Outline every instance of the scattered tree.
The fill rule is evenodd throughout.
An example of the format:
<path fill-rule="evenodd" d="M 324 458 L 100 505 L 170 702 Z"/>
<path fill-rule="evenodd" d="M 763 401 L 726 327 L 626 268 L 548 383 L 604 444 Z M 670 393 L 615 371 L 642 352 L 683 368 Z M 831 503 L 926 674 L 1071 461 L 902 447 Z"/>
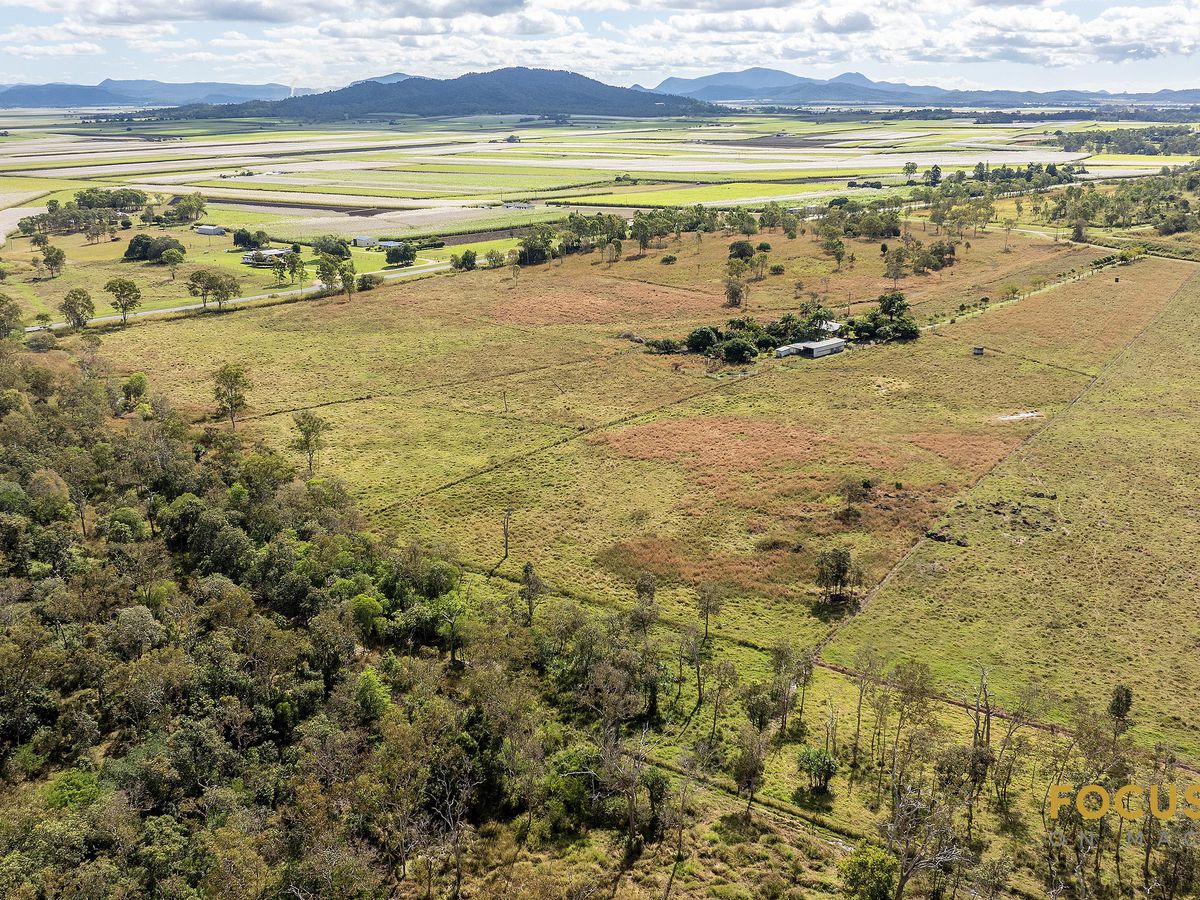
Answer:
<path fill-rule="evenodd" d="M 247 407 L 247 395 L 252 385 L 244 367 L 233 363 L 225 363 L 213 374 L 214 390 L 214 398 L 217 405 L 218 413 L 229 418 L 232 430 L 236 430 L 237 415 Z"/>

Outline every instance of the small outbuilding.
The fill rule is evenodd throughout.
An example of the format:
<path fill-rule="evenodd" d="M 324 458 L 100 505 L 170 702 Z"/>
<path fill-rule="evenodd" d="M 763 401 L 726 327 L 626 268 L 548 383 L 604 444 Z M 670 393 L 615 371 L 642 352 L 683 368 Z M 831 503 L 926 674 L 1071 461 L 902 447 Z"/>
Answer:
<path fill-rule="evenodd" d="M 799 353 L 802 357 L 815 359 L 843 351 L 846 344 L 845 340 L 837 337 L 816 341 L 803 342 L 799 346 Z"/>
<path fill-rule="evenodd" d="M 352 243 L 355 247 L 373 247 L 379 244 L 378 238 L 371 236 L 361 235 L 353 238 Z"/>
<path fill-rule="evenodd" d="M 797 343 L 785 345 L 777 347 L 774 354 L 777 359 L 799 354 L 802 344 Z"/>
<path fill-rule="evenodd" d="M 534 204 L 530 202 L 518 201 L 504 203 L 504 209 L 518 209 L 525 210 L 534 209 Z"/>
<path fill-rule="evenodd" d="M 198 225 L 194 228 L 197 234 L 213 236 L 224 236 L 227 230 L 223 227 L 215 225 L 204 225 Z"/>

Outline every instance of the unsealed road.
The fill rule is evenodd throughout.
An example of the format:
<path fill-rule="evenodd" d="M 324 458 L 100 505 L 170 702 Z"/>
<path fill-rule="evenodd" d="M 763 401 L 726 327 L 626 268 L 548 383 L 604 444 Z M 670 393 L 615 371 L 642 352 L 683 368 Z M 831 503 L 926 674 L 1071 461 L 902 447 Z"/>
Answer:
<path fill-rule="evenodd" d="M 245 304 L 252 301 L 307 294 L 316 292 L 324 288 L 315 286 L 244 296 L 227 301 L 226 306 Z M 131 312 L 128 316 L 129 319 L 201 310 L 206 307 L 201 303 L 191 303 L 172 307 Z M 385 280 L 392 280 L 451 269 L 450 263 L 437 263 L 386 274 L 382 276 Z M 89 318 L 89 324 L 102 324 L 120 322 L 123 318 L 118 314 Z M 67 322 L 56 322 L 43 327 L 52 329 L 67 327 Z M 27 326 L 24 332 L 33 332 L 42 330 L 43 326 Z"/>

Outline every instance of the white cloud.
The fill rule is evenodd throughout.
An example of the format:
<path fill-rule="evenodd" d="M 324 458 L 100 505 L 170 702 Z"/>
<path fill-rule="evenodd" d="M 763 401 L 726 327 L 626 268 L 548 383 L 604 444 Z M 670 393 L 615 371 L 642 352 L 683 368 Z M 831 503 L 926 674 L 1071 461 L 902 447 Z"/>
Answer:
<path fill-rule="evenodd" d="M 947 67 L 941 84 L 961 78 L 972 64 L 1119 68 L 1119 64 L 1192 57 L 1200 52 L 1200 2 L 1193 0 L 1124 0 L 1121 6 L 1077 0 L 971 0 L 950 8 L 941 0 L 467 0 L 417 0 L 404 6 L 385 0 L 122 0 L 0 0 L 0 46 L 15 56 L 29 58 L 124 52 L 147 61 L 143 72 L 110 72 L 94 67 L 97 76 L 132 77 L 200 61 L 227 81 L 260 77 L 314 86 L 335 86 L 357 78 L 397 70 L 442 77 L 514 64 L 570 69 L 620 83 L 657 80 L 664 73 L 692 75 L 753 65 L 784 67 L 804 75 L 835 74 L 841 66 L 907 80 L 903 67 Z M 5 10 L 37 11 L 40 25 L 15 24 L 28 16 L 6 18 Z"/>
<path fill-rule="evenodd" d="M 0 46 L 0 53 L 5 53 L 25 59 L 50 58 L 90 55 L 99 55 L 105 52 L 103 48 L 92 42 L 80 41 L 65 43 L 44 43 L 9 45 Z"/>

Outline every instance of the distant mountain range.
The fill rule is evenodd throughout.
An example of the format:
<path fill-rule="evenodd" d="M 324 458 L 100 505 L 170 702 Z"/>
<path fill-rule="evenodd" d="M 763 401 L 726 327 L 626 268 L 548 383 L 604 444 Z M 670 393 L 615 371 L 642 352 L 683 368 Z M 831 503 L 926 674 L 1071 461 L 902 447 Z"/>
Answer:
<path fill-rule="evenodd" d="M 735 72 L 723 72 L 691 79 L 670 77 L 654 88 L 654 92 L 720 103 L 752 103 L 782 105 L 806 105 L 826 103 L 847 103 L 904 106 L 923 106 L 934 105 L 954 107 L 1049 105 L 1091 105 L 1099 103 L 1128 102 L 1178 104 L 1200 103 L 1200 89 L 1164 90 L 1152 93 L 1112 93 L 1105 91 L 1068 90 L 1045 92 L 998 90 L 952 90 L 929 85 L 912 85 L 900 82 L 874 81 L 859 73 L 849 72 L 830 79 L 814 79 L 768 68 L 752 68 Z"/>
<path fill-rule="evenodd" d="M 874 80 L 854 71 L 826 79 L 806 77 L 775 69 L 758 67 L 691 78 L 668 77 L 656 87 L 615 87 L 569 72 L 512 67 L 450 79 L 433 79 L 396 72 L 357 81 L 342 89 L 324 92 L 272 83 L 259 85 L 215 82 L 172 83 L 150 80 L 105 80 L 97 84 L 0 85 L 0 107 L 185 107 L 169 111 L 172 116 L 205 117 L 264 115 L 333 120 L 370 115 L 447 116 L 500 113 L 652 116 L 713 113 L 708 104 L 747 104 L 787 106 L 844 105 L 969 108 L 1047 106 L 1067 108 L 1128 103 L 1168 105 L 1200 104 L 1200 89 L 1162 90 L 1151 93 L 1112 93 L 1105 91 L 1064 90 L 1044 92 L 1003 90 L 952 90 L 930 85 Z"/>
<path fill-rule="evenodd" d="M 313 90 L 271 83 L 258 85 L 212 82 L 170 83 L 151 80 L 121 80 L 107 79 L 96 85 L 88 85 L 57 83 L 39 85 L 21 84 L 6 86 L 0 92 L 0 108 L 25 107 L 130 106 L 176 106 L 195 103 L 226 104 L 260 100 L 277 100 L 296 95 L 312 94 Z"/>
<path fill-rule="evenodd" d="M 333 121 L 366 116 L 408 115 L 427 116 L 459 116 L 492 114 L 561 115 L 670 116 L 715 113 L 719 108 L 703 100 L 616 87 L 570 72 L 516 67 L 440 80 L 418 77 L 389 82 L 369 80 L 335 91 L 275 101 L 259 101 L 230 105 L 186 105 L 162 114 L 174 118 L 202 118 L 252 116 L 276 116 L 317 121 Z"/>

